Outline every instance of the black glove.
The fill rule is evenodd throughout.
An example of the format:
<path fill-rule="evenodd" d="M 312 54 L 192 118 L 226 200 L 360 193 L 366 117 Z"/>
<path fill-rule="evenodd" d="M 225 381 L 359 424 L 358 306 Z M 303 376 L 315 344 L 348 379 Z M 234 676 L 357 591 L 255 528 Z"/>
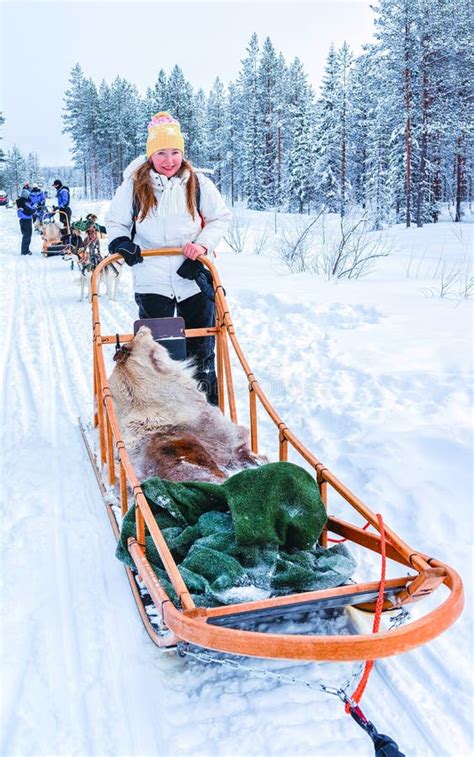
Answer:
<path fill-rule="evenodd" d="M 143 258 L 141 254 L 141 248 L 137 245 L 129 238 L 124 236 L 117 238 L 110 243 L 108 249 L 111 254 L 119 253 L 124 259 L 127 265 L 132 266 L 143 262 Z"/>
<path fill-rule="evenodd" d="M 187 258 L 178 269 L 177 272 L 181 277 L 195 281 L 201 290 L 211 301 L 215 301 L 215 295 L 212 280 L 212 276 L 209 270 L 202 265 L 198 260 L 194 260 Z"/>

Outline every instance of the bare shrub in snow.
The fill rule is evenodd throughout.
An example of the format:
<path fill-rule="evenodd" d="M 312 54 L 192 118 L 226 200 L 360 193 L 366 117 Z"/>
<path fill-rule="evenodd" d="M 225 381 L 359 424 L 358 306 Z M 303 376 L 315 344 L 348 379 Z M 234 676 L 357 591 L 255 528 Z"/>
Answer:
<path fill-rule="evenodd" d="M 253 250 L 256 255 L 262 255 L 269 248 L 270 244 L 270 237 L 268 228 L 265 228 L 260 236 L 256 237 L 253 243 Z"/>
<path fill-rule="evenodd" d="M 317 254 L 320 242 L 319 240 L 320 232 L 319 226 L 320 220 L 324 215 L 323 208 L 318 215 L 308 223 L 303 217 L 299 217 L 290 224 L 282 227 L 277 237 L 277 250 L 280 257 L 292 272 L 301 272 L 308 271 L 317 272 Z"/>
<path fill-rule="evenodd" d="M 425 296 L 455 299 L 459 300 L 466 299 L 472 299 L 474 296 L 474 279 L 471 262 L 465 257 L 462 263 L 456 262 L 449 262 L 441 257 L 434 271 L 431 275 L 434 281 L 433 286 L 425 287 L 421 290 Z"/>
<path fill-rule="evenodd" d="M 324 275 L 328 278 L 358 278 L 368 273 L 376 259 L 388 256 L 389 252 L 386 240 L 381 234 L 370 231 L 367 216 L 355 212 L 349 213 L 340 219 L 338 229 L 334 228 L 334 214 L 327 214 L 323 208 L 318 215 L 309 222 L 300 220 L 281 230 L 277 242 L 279 255 L 293 272 L 311 272 Z"/>
<path fill-rule="evenodd" d="M 368 226 L 368 219 L 366 215 L 361 216 L 353 212 L 340 218 L 339 234 L 326 242 L 322 248 L 320 258 L 320 266 L 328 279 L 335 278 L 344 278 L 353 279 L 362 277 L 370 271 L 376 259 L 389 256 L 389 251 L 384 238 L 378 233 L 371 232 Z"/>
<path fill-rule="evenodd" d="M 415 247 L 412 246 L 409 260 L 407 264 L 405 264 L 406 272 L 406 278 L 409 279 L 413 277 L 417 279 L 420 277 L 420 269 L 423 262 L 426 254 L 426 249 L 419 258 L 417 255 Z M 416 271 L 414 267 L 416 263 Z"/>
<path fill-rule="evenodd" d="M 231 248 L 235 253 L 240 254 L 244 251 L 249 230 L 250 221 L 238 214 L 235 214 L 231 225 L 224 239 L 224 240 Z"/>
<path fill-rule="evenodd" d="M 460 280 L 460 285 L 459 294 L 462 299 L 474 299 L 474 276 L 472 272 L 472 266 L 470 261 L 466 261 L 464 268 L 461 273 Z"/>

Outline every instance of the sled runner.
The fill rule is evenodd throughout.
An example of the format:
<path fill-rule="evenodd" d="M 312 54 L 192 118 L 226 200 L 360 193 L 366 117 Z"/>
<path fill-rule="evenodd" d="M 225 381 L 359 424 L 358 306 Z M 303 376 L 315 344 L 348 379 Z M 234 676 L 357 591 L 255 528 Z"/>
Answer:
<path fill-rule="evenodd" d="M 196 605 L 156 521 L 131 462 L 116 415 L 106 372 L 105 351 L 132 342 L 133 333 L 102 335 L 99 311 L 98 282 L 101 271 L 120 257 L 113 254 L 98 265 L 91 280 L 95 411 L 91 438 L 82 430 L 115 534 L 119 538 L 119 522 L 135 504 L 136 537 L 129 537 L 127 547 L 137 573 L 127 568 L 127 574 L 141 615 L 150 637 L 159 647 L 166 648 L 183 641 L 211 650 L 256 657 L 314 660 L 373 660 L 408 651 L 435 638 L 453 624 L 463 609 L 463 591 L 460 577 L 451 567 L 411 546 L 397 535 L 384 521 L 349 490 L 298 438 L 275 411 L 251 369 L 239 344 L 221 283 L 216 268 L 205 258 L 200 259 L 211 273 L 215 292 L 216 324 L 213 328 L 186 330 L 186 338 L 214 335 L 215 340 L 220 409 L 237 423 L 237 413 L 231 357 L 244 373 L 247 386 L 252 451 L 258 454 L 258 419 L 264 413 L 273 425 L 280 462 L 287 462 L 290 454 L 311 470 L 328 513 L 327 523 L 319 539 L 322 547 L 333 541 L 346 540 L 349 550 L 368 550 L 393 564 L 402 566 L 399 576 L 380 580 L 380 567 L 363 581 L 320 590 L 300 592 L 258 600 L 209 607 Z M 326 635 L 262 630 L 258 623 L 296 617 L 303 612 L 324 611 L 354 606 L 370 613 L 389 612 L 420 601 L 434 593 L 440 596 L 438 603 L 430 602 L 426 613 L 400 627 L 375 633 Z M 151 539 L 166 572 L 168 582 L 178 600 L 174 602 L 151 566 L 145 539 Z M 332 496 L 344 503 L 348 515 L 344 519 L 331 515 Z M 182 254 L 176 249 L 143 251 L 144 256 Z M 366 526 L 357 525 L 366 520 Z"/>

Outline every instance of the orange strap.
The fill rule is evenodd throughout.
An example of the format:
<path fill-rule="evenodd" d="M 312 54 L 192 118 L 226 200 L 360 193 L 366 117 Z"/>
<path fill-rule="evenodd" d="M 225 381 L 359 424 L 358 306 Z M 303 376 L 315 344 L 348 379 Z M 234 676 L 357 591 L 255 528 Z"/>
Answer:
<path fill-rule="evenodd" d="M 376 602 L 372 632 L 376 634 L 379 630 L 382 611 L 383 607 L 386 576 L 386 546 L 384 526 L 382 516 L 377 514 L 378 523 L 379 523 L 381 551 L 381 575 L 377 599 Z M 366 661 L 362 677 L 351 697 L 352 701 L 358 704 L 362 697 L 368 682 L 369 677 L 374 665 L 374 660 Z M 346 713 L 350 714 L 350 704 L 346 703 L 345 707 Z"/>

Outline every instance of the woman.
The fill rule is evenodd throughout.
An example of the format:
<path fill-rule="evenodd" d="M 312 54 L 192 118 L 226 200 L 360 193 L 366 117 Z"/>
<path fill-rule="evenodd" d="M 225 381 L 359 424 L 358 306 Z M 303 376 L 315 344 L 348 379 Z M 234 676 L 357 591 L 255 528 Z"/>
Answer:
<path fill-rule="evenodd" d="M 215 247 L 224 235 L 232 218 L 222 197 L 212 181 L 202 174 L 198 176 L 184 156 L 184 140 L 179 123 L 168 112 L 159 112 L 149 124 L 146 154 L 133 161 L 124 172 L 124 180 L 114 196 L 106 218 L 111 253 L 120 253 L 128 265 L 133 266 L 134 289 L 140 319 L 167 317 L 177 315 L 184 318 L 186 328 L 201 328 L 214 325 L 214 303 L 201 289 L 196 280 L 182 277 L 190 275 L 188 262 L 183 266 L 183 256 L 142 257 L 141 250 L 181 246 L 184 258 L 194 261 L 204 255 L 213 256 Z M 187 340 L 187 355 L 194 358 L 197 378 L 212 404 L 217 404 L 217 385 L 214 362 L 214 337 L 200 337 Z"/>

